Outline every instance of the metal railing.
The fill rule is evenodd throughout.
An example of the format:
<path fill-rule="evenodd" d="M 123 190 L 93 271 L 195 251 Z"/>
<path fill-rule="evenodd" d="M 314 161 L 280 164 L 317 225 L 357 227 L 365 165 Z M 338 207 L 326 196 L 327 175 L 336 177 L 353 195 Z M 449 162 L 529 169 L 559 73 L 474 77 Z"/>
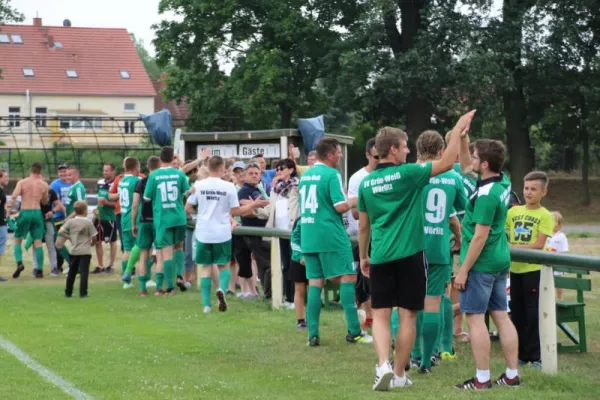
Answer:
<path fill-rule="evenodd" d="M 511 257 L 513 261 L 533 263 L 542 265 L 540 284 L 540 307 L 539 311 L 542 369 L 543 373 L 552 375 L 558 373 L 556 306 L 554 278 L 552 266 L 571 267 L 596 272 L 600 271 L 600 257 L 568 253 L 561 253 L 522 249 L 511 249 Z M 281 308 L 283 301 L 283 287 L 279 243 L 278 238 L 289 239 L 292 233 L 288 230 L 269 228 L 245 227 L 237 227 L 232 233 L 236 235 L 270 237 L 271 241 L 272 306 L 275 310 Z M 357 244 L 357 237 L 350 237 L 353 246 Z"/>

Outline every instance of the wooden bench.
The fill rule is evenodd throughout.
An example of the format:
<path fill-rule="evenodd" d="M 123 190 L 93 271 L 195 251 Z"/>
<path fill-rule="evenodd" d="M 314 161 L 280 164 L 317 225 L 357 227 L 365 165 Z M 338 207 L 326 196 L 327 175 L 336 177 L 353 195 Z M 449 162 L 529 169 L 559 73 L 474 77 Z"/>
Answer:
<path fill-rule="evenodd" d="M 568 276 L 554 276 L 555 287 L 570 290 L 576 290 L 576 301 L 556 300 L 556 319 L 558 327 L 564 332 L 573 344 L 567 344 L 557 343 L 557 349 L 560 351 L 578 351 L 582 353 L 587 353 L 587 341 L 585 321 L 585 310 L 584 291 L 591 291 L 591 280 L 583 277 L 583 275 L 590 275 L 589 271 L 570 267 L 553 267 L 554 271 L 569 274 L 574 274 L 576 277 Z M 578 329 L 577 334 L 567 323 L 577 323 Z"/>

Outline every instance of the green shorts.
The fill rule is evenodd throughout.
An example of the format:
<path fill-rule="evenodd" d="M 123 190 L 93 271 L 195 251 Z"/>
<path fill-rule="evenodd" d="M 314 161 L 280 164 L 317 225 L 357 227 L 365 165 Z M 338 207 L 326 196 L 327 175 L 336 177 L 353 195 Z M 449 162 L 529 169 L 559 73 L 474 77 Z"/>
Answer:
<path fill-rule="evenodd" d="M 40 209 L 28 209 L 26 210 L 21 210 L 18 217 L 16 229 L 14 235 L 15 238 L 21 239 L 25 239 L 29 233 L 31 235 L 33 240 L 42 240 L 46 230 L 45 221 Z"/>
<path fill-rule="evenodd" d="M 121 239 L 123 246 L 124 251 L 129 252 L 132 250 L 136 242 L 136 238 L 133 235 L 132 230 L 127 230 L 129 231 L 122 231 L 121 238 Z"/>
<path fill-rule="evenodd" d="M 136 244 L 140 249 L 145 250 L 150 250 L 152 247 L 155 240 L 155 231 L 154 226 L 152 222 L 144 222 L 138 224 L 138 235 L 136 239 Z"/>
<path fill-rule="evenodd" d="M 351 247 L 348 250 L 316 253 L 307 253 L 303 254 L 305 259 L 306 275 L 307 279 L 328 279 L 346 275 L 358 274 L 355 268 L 354 260 Z"/>
<path fill-rule="evenodd" d="M 176 245 L 185 241 L 186 231 L 186 225 L 176 227 L 162 228 L 155 226 L 155 248 L 159 249 Z"/>
<path fill-rule="evenodd" d="M 443 296 L 445 293 L 447 283 L 449 282 L 452 271 L 452 265 L 448 265 L 430 264 L 427 271 L 427 295 L 432 296 Z"/>
<path fill-rule="evenodd" d="M 196 241 L 195 263 L 199 265 L 210 266 L 214 264 L 219 265 L 226 265 L 231 261 L 232 247 L 231 240 L 221 243 L 203 243 Z"/>

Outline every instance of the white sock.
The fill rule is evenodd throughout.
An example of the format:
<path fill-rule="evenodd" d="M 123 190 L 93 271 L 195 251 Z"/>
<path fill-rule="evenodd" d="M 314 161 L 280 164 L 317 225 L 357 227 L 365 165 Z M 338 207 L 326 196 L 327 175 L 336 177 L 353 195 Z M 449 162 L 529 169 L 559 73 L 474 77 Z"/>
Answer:
<path fill-rule="evenodd" d="M 513 379 L 518 376 L 518 371 L 519 370 L 515 369 L 506 368 L 506 370 L 505 374 L 508 379 Z"/>
<path fill-rule="evenodd" d="M 480 383 L 484 383 L 489 381 L 490 379 L 490 370 L 481 370 L 477 369 L 476 371 L 476 375 L 477 379 Z"/>

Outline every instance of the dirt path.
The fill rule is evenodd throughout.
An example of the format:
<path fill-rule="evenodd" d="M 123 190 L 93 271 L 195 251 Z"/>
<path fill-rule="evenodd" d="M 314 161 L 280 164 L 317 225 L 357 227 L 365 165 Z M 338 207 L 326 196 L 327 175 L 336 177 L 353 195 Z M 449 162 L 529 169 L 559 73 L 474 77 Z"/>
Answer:
<path fill-rule="evenodd" d="M 600 233 L 600 224 L 592 224 L 588 225 L 584 224 L 566 224 L 563 230 L 566 232 L 583 232 Z"/>

